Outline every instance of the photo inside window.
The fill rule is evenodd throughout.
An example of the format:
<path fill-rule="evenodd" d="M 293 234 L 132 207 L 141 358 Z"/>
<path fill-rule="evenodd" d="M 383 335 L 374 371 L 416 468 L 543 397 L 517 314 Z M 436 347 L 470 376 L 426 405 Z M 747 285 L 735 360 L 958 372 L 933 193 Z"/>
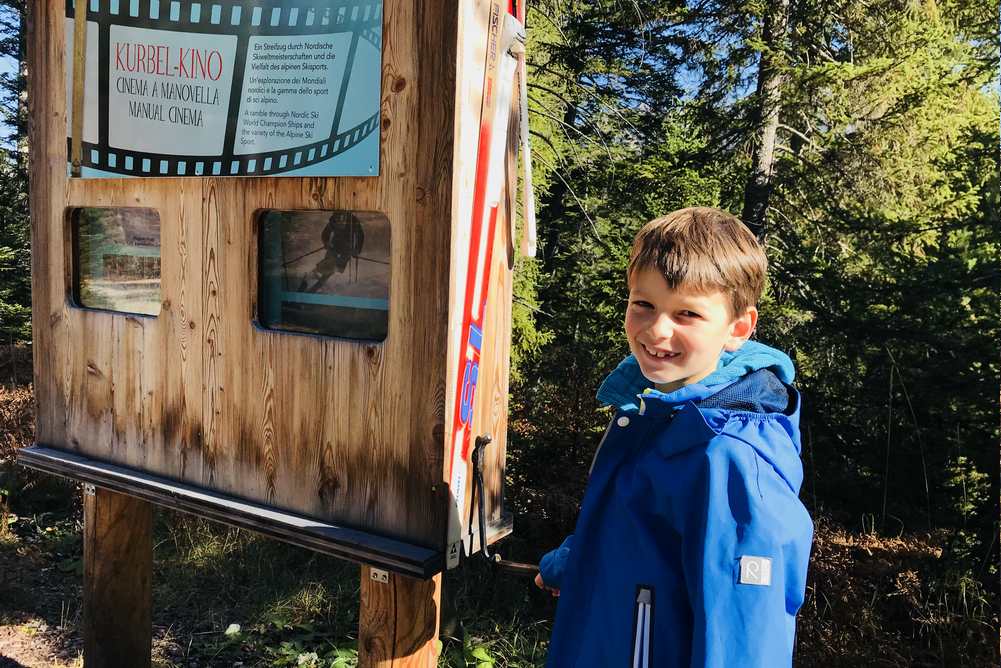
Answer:
<path fill-rule="evenodd" d="M 261 216 L 259 232 L 259 291 L 258 318 L 261 325 L 267 328 L 362 340 L 383 341 L 387 336 L 390 275 L 390 223 L 382 213 L 340 210 L 334 211 L 281 211 L 271 210 Z"/>
<path fill-rule="evenodd" d="M 73 209 L 71 218 L 74 250 L 74 273 L 73 296 L 77 306 L 120 312 L 155 316 L 159 313 L 161 304 L 160 277 L 160 219 L 157 210 L 146 208 L 107 208 L 89 207 Z"/>

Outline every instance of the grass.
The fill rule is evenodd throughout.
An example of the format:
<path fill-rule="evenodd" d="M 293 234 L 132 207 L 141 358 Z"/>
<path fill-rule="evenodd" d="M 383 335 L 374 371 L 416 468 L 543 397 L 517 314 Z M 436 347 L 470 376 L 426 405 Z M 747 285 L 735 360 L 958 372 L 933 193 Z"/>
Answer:
<path fill-rule="evenodd" d="M 154 653 L 156 666 L 356 666 L 359 587 L 358 566 L 182 514 L 159 511 L 155 528 L 154 595 Z M 996 666 L 996 620 L 989 594 L 979 584 L 940 577 L 943 535 L 934 533 L 894 537 L 853 533 L 823 520 L 818 523 L 806 603 L 800 614 L 796 666 Z M 452 597 L 461 623 L 446 630 L 452 638 L 444 642 L 439 667 L 490 666 L 543 667 L 555 602 L 523 580 L 495 573 L 483 562 L 472 562 L 445 576 L 444 590 Z M 75 493 L 61 510 L 19 515 L 7 538 L 0 542 L 0 572 L 17 576 L 0 579 L 0 623 L 24 624 L 37 617 L 73 647 L 78 645 L 80 598 L 80 522 Z"/>
<path fill-rule="evenodd" d="M 179 665 L 194 658 L 207 658 L 218 663 L 243 661 L 249 665 L 289 665 L 288 660 L 302 654 L 351 659 L 354 654 L 354 634 L 357 627 L 357 606 L 358 568 L 351 564 L 271 541 L 244 531 L 224 527 L 179 514 L 160 512 L 155 532 L 154 607 L 158 619 L 170 620 L 172 627 L 163 665 Z"/>
<path fill-rule="evenodd" d="M 824 518 L 815 518 L 816 528 L 805 604 L 799 612 L 797 652 L 798 664 L 815 666 L 985 666 L 998 664 L 998 622 L 996 597 L 983 584 L 953 568 L 944 557 L 949 533 L 943 530 L 886 536 L 872 531 L 852 532 Z"/>
<path fill-rule="evenodd" d="M 356 565 L 182 514 L 158 510 L 154 536 L 154 665 L 162 667 L 198 665 L 293 666 L 354 666 L 357 661 L 359 570 Z M 0 580 L 0 624 L 22 624 L 26 615 L 67 636 L 73 649 L 79 646 L 82 547 L 80 541 L 79 492 L 67 488 L 67 503 L 60 511 L 20 516 L 0 545 L 0 572 L 14 576 Z M 454 638 L 443 643 L 440 666 L 543 666 L 552 604 L 524 580 L 514 580 L 494 573 L 483 563 L 473 563 L 458 572 L 447 574 L 444 587 L 451 592 L 463 623 L 450 630 Z"/>
<path fill-rule="evenodd" d="M 160 512 L 156 530 L 154 609 L 156 617 L 174 625 L 162 642 L 162 666 L 184 665 L 192 660 L 229 665 L 242 661 L 246 665 L 285 666 L 289 665 L 352 666 L 356 663 L 360 573 L 357 565 L 180 514 Z M 527 667 L 544 665 L 552 602 L 527 582 L 496 574 L 484 563 L 470 563 L 461 571 L 446 574 L 444 588 L 452 596 L 463 622 L 450 630 L 453 637 L 443 644 L 440 666 L 495 665 Z"/>

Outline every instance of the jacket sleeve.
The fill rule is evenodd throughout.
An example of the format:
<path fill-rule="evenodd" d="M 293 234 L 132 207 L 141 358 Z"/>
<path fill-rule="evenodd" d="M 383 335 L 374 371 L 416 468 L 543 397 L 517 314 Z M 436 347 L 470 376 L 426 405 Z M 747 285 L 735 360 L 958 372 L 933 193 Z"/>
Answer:
<path fill-rule="evenodd" d="M 766 461 L 746 442 L 727 436 L 719 436 L 697 455 L 704 458 L 695 466 L 683 542 L 683 570 L 693 616 L 691 668 L 774 668 L 791 666 L 796 612 L 802 602 L 812 531 L 808 516 L 797 496 Z"/>
<path fill-rule="evenodd" d="M 539 570 L 544 584 L 549 587 L 560 589 L 567 560 L 569 556 L 573 540 L 573 536 L 571 533 L 563 542 L 560 547 L 545 554 L 540 561 Z"/>
<path fill-rule="evenodd" d="M 549 552 L 542 557 L 539 567 L 543 582 L 547 586 L 562 589 L 562 579 L 573 541 L 573 535 L 571 533 L 557 549 Z M 592 471 L 603 446 L 611 429 L 611 425 L 614 421 L 614 416 L 597 446 L 591 466 Z"/>

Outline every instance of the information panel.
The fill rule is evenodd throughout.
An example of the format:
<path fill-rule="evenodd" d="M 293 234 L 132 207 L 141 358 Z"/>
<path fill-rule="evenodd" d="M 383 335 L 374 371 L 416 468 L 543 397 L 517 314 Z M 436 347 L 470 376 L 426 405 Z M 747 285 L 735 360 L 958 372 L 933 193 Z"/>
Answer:
<path fill-rule="evenodd" d="M 382 12 L 382 0 L 282 0 L 259 5 L 233 0 L 200 3 L 190 0 L 88 0 L 85 30 L 80 31 L 87 44 L 75 45 L 76 22 L 72 0 L 66 6 L 67 142 L 69 173 L 83 177 L 164 176 L 376 176 L 379 170 L 379 150 Z M 82 123 L 73 124 L 76 113 L 82 114 Z M 80 170 L 74 174 L 74 159 L 79 162 Z M 74 143 L 74 127 L 81 137 Z"/>

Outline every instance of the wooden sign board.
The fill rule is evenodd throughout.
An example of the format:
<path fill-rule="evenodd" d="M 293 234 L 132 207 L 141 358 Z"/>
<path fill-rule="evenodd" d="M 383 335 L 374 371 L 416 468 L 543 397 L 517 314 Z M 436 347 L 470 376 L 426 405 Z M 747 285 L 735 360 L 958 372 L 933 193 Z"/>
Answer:
<path fill-rule="evenodd" d="M 399 573 L 428 577 L 444 568 L 449 515 L 469 519 L 468 492 L 449 489 L 453 412 L 460 375 L 462 311 L 490 9 L 488 2 L 304 0 L 272 2 L 133 0 L 89 0 L 85 22 L 76 20 L 73 3 L 30 2 L 30 114 L 35 388 L 38 408 L 36 445 L 20 454 L 22 463 Z M 492 256 L 471 432 L 491 435 L 485 470 L 489 542 L 511 530 L 502 508 L 511 296 L 513 150 L 509 150 Z M 238 144 L 254 120 L 294 99 L 248 92 L 255 45 L 300 45 L 307 15 L 326 29 L 310 33 L 330 80 L 340 83 L 334 115 L 310 93 L 301 114 L 323 113 L 322 133 L 285 140 L 255 138 L 252 152 Z M 157 105 L 149 90 L 170 80 L 181 48 L 219 51 L 219 85 L 199 94 L 204 133 L 173 140 L 142 130 L 164 125 L 164 132 L 186 131 L 168 108 L 130 115 L 129 100 Z M 362 87 L 328 64 L 367 53 L 373 73 Z M 116 44 L 130 43 L 133 72 L 116 84 Z M 320 159 L 332 155 L 364 149 L 351 164 Z M 70 30 L 86 35 L 86 48 L 66 49 Z M 369 135 L 338 120 L 365 116 Z M 144 65 L 134 59 L 136 44 L 144 44 Z M 300 66 L 311 60 L 291 55 L 285 62 Z M 345 148 L 345 132 L 359 141 Z M 378 94 L 374 115 L 367 96 Z"/>

